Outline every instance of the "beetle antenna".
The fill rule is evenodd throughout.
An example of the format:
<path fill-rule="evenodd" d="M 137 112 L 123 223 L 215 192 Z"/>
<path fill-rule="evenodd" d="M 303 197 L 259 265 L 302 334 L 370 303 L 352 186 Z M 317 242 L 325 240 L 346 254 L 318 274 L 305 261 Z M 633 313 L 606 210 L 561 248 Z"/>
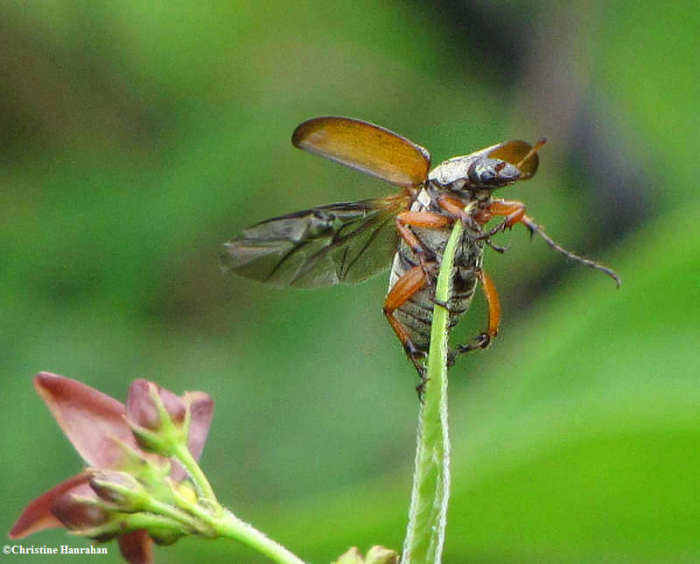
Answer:
<path fill-rule="evenodd" d="M 546 137 L 541 137 L 535 144 L 528 152 L 515 166 L 520 169 L 524 163 L 534 155 L 547 141 Z"/>
<path fill-rule="evenodd" d="M 587 266 L 600 271 L 611 277 L 616 282 L 618 289 L 621 285 L 622 281 L 618 274 L 611 269 L 591 260 L 582 257 L 562 247 L 547 235 L 544 231 L 542 227 L 537 224 L 529 217 L 526 214 L 520 221 L 529 229 L 531 233 L 536 233 L 540 235 L 551 248 L 569 258 Z"/>

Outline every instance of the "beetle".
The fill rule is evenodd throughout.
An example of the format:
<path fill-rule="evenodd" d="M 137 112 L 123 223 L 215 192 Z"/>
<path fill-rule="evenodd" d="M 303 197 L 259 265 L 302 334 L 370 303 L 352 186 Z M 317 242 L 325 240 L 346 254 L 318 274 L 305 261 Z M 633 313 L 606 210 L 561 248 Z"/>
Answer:
<path fill-rule="evenodd" d="M 455 256 L 451 294 L 447 304 L 450 329 L 468 309 L 479 282 L 489 307 L 488 327 L 472 341 L 449 352 L 452 363 L 456 354 L 486 348 L 498 333 L 501 309 L 495 285 L 482 266 L 485 246 L 504 252 L 491 238 L 519 223 L 542 238 L 551 248 L 569 258 L 607 274 L 620 286 L 621 280 L 613 270 L 562 248 L 527 214 L 524 202 L 494 198 L 492 191 L 535 176 L 539 162 L 538 151 L 547 140 L 541 139 L 533 145 L 519 140 L 505 141 L 465 155 L 450 158 L 431 170 L 428 150 L 383 127 L 362 120 L 331 116 L 313 118 L 298 125 L 291 138 L 294 146 L 379 178 L 402 189 L 384 198 L 329 204 L 273 218 L 251 226 L 225 244 L 223 268 L 242 276 L 279 286 L 310 287 L 360 283 L 391 265 L 389 288 L 383 307 L 384 315 L 423 379 L 434 306 L 434 288 L 442 255 L 454 221 L 463 221 L 465 228 Z M 495 217 L 504 218 L 489 230 L 485 225 Z"/>

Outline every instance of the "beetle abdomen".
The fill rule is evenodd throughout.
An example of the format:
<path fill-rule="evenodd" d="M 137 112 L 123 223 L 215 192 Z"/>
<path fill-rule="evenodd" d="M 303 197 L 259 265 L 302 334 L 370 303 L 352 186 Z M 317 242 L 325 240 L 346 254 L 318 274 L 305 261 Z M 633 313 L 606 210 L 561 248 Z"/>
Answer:
<path fill-rule="evenodd" d="M 450 328 L 456 325 L 461 315 L 468 311 L 477 283 L 477 272 L 481 267 L 483 255 L 483 242 L 471 239 L 465 230 L 455 257 L 455 267 L 453 271 L 452 284 L 448 306 L 450 313 Z M 430 285 L 417 292 L 392 313 L 404 327 L 413 345 L 418 351 L 428 353 L 434 303 L 434 290 L 437 277 L 436 268 Z M 431 229 L 410 227 L 431 257 L 435 255 L 438 266 L 441 261 L 444 249 L 450 234 L 450 229 Z M 402 239 L 392 264 L 389 286 L 389 291 L 401 276 L 420 263 L 414 252 Z M 419 196 L 411 207 L 411 211 L 440 211 L 431 201 L 422 203 Z"/>

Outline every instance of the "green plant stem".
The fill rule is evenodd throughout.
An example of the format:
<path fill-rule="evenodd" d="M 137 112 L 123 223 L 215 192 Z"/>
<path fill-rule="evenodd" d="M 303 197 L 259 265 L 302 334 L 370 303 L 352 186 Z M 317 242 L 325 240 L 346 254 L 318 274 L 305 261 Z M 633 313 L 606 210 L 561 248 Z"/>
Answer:
<path fill-rule="evenodd" d="M 174 507 L 167 503 L 163 503 L 156 499 L 150 498 L 145 505 L 144 510 L 148 511 L 150 514 L 159 515 L 186 526 L 193 532 L 201 532 L 195 519 L 178 508 Z"/>
<path fill-rule="evenodd" d="M 213 506 L 219 506 L 216 496 L 209 482 L 189 450 L 189 448 L 184 443 L 179 445 L 174 455 L 184 468 L 192 480 L 200 495 Z"/>
<path fill-rule="evenodd" d="M 283 564 L 305 564 L 302 560 L 281 545 L 247 523 L 241 520 L 228 510 L 222 507 L 218 502 L 212 488 L 198 464 L 185 444 L 174 455 L 185 468 L 203 498 L 207 502 L 208 508 L 204 509 L 196 503 L 189 503 L 184 498 L 179 501 L 187 506 L 188 511 L 210 527 L 213 537 L 221 536 L 235 540 L 244 544 L 265 555 L 274 561 Z"/>
<path fill-rule="evenodd" d="M 284 547 L 247 523 L 243 521 L 228 511 L 225 511 L 223 515 L 209 522 L 219 536 L 230 538 L 243 543 L 276 562 L 283 564 L 305 564 L 303 561 Z"/>
<path fill-rule="evenodd" d="M 423 401 L 419 411 L 417 448 L 408 526 L 401 559 L 401 564 L 418 563 L 440 563 L 444 542 L 450 482 L 449 465 L 450 449 L 448 431 L 447 376 L 449 311 L 436 303 L 434 307 L 427 370 L 427 380 L 424 387 Z M 461 221 L 456 221 L 444 251 L 435 291 L 435 300 L 444 303 L 448 301 L 451 289 L 451 278 L 457 245 L 461 238 L 463 227 Z"/>

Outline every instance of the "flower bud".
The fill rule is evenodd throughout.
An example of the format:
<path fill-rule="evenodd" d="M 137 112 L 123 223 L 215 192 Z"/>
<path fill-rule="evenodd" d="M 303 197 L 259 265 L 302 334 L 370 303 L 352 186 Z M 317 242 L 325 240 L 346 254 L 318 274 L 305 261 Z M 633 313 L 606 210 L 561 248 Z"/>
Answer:
<path fill-rule="evenodd" d="M 177 493 L 180 496 L 185 500 L 193 505 L 197 503 L 198 499 L 197 493 L 192 484 L 189 480 L 184 480 L 178 483 L 174 486 Z"/>
<path fill-rule="evenodd" d="M 66 493 L 56 498 L 53 502 L 51 509 L 51 513 L 68 529 L 75 531 L 80 531 L 98 528 L 108 523 L 111 517 L 110 512 L 100 507 L 96 504 L 96 500 L 81 496 L 77 496 L 72 493 Z M 110 535 L 108 538 L 112 538 L 116 535 Z M 105 537 L 98 540 L 108 540 Z"/>
<path fill-rule="evenodd" d="M 144 450 L 165 456 L 171 456 L 178 444 L 186 444 L 189 420 L 187 406 L 179 397 L 149 381 L 143 380 L 136 380 L 131 385 L 129 389 L 126 406 L 126 419 L 140 447 Z"/>
<path fill-rule="evenodd" d="M 162 529 L 153 528 L 149 530 L 149 535 L 158 546 L 168 546 L 173 544 L 187 533 L 183 531 L 178 531 L 171 529 L 164 528 Z"/>
<path fill-rule="evenodd" d="M 177 426 L 181 426 L 185 420 L 186 412 L 186 407 L 183 401 L 176 395 L 152 382 L 140 379 L 132 382 L 129 389 L 126 406 L 127 417 L 139 426 L 152 431 L 158 431 L 164 423 L 160 411 L 153 394 L 157 394 L 172 422 Z"/>
<path fill-rule="evenodd" d="M 352 547 L 340 556 L 333 564 L 364 564 L 364 559 L 361 553 L 357 547 Z"/>
<path fill-rule="evenodd" d="M 144 495 L 146 495 L 143 487 L 133 476 L 125 472 L 109 471 L 95 471 L 89 482 L 91 488 L 102 500 L 113 504 L 117 506 L 119 511 L 128 512 L 138 511 L 142 508 Z"/>
<path fill-rule="evenodd" d="M 374 546 L 367 552 L 367 556 L 363 557 L 360 551 L 355 547 L 351 548 L 338 558 L 334 564 L 398 564 L 398 554 L 394 551 L 381 546 Z"/>
<path fill-rule="evenodd" d="M 398 553 L 395 551 L 379 545 L 372 547 L 367 553 L 365 560 L 366 564 L 397 564 L 399 560 Z"/>

